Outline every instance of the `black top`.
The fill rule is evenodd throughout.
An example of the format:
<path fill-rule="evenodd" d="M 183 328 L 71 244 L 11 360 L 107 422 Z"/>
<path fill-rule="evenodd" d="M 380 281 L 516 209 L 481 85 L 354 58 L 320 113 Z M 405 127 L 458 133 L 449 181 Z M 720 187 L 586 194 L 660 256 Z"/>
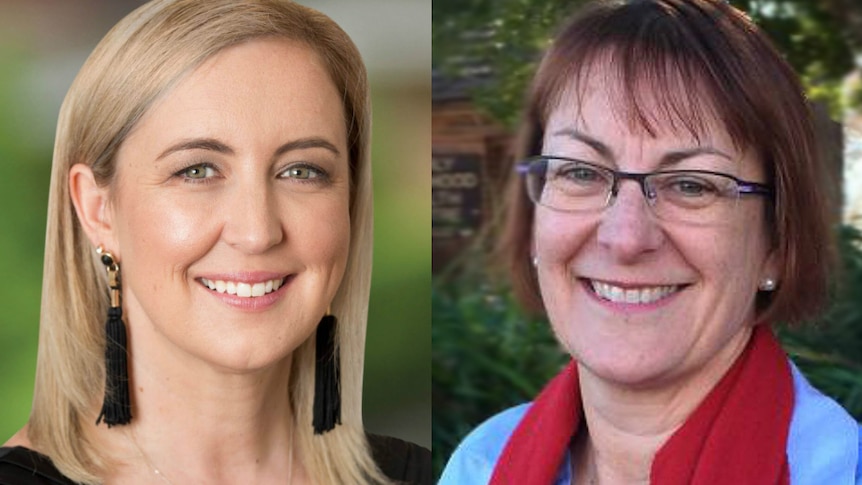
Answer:
<path fill-rule="evenodd" d="M 375 462 L 384 474 L 391 479 L 400 482 L 409 484 L 432 485 L 431 454 L 429 450 L 420 446 L 394 438 L 368 434 L 368 439 Z M 59 472 L 48 457 L 27 448 L 20 447 L 0 447 L 0 485 L 75 485 L 72 481 Z"/>

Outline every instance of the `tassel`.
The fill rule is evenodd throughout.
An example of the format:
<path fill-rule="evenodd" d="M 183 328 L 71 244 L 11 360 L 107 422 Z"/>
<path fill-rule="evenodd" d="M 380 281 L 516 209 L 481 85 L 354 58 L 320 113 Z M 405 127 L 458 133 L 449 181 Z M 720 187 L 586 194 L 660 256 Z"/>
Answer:
<path fill-rule="evenodd" d="M 340 371 L 339 357 L 335 347 L 335 334 L 337 319 L 332 315 L 325 315 L 321 320 L 317 328 L 316 335 L 315 389 L 313 411 L 313 425 L 315 434 L 322 434 L 333 429 L 336 424 L 341 424 Z"/>
<path fill-rule="evenodd" d="M 101 412 L 96 422 L 97 426 L 103 419 L 109 428 L 115 425 L 126 425 L 132 420 L 131 412 L 127 356 L 127 341 L 126 330 L 122 317 L 122 309 L 120 297 L 120 285 L 119 266 L 109 252 L 103 251 L 101 247 L 97 250 L 101 255 L 101 260 L 108 270 L 111 306 L 108 310 L 108 318 L 106 324 L 106 375 L 105 394 Z"/>

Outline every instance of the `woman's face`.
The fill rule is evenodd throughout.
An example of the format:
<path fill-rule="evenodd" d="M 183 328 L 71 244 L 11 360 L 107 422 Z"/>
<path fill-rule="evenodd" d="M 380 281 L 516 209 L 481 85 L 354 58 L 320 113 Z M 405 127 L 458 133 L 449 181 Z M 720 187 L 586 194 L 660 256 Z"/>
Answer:
<path fill-rule="evenodd" d="M 662 386 L 697 371 L 728 364 L 743 348 L 755 318 L 754 305 L 759 281 L 768 276 L 775 277 L 764 217 L 764 200 L 760 197 L 742 197 L 729 218 L 710 224 L 673 223 L 656 218 L 636 181 L 622 181 L 617 198 L 610 207 L 587 213 L 564 213 L 536 205 L 533 245 L 542 297 L 555 333 L 564 346 L 588 371 L 604 380 L 627 386 Z M 603 75 L 593 75 L 579 111 L 574 96 L 566 95 L 549 117 L 543 142 L 543 154 L 575 158 L 626 172 L 648 172 L 664 169 L 700 169 L 726 173 L 747 181 L 764 182 L 762 166 L 750 153 L 739 153 L 721 125 L 713 121 L 698 142 L 685 130 L 674 131 L 662 122 L 655 137 L 632 127 L 619 116 Z M 626 303 L 626 296 L 635 296 L 639 303 Z"/>
<path fill-rule="evenodd" d="M 282 40 L 257 40 L 222 51 L 193 71 L 154 105 L 138 123 L 119 150 L 110 212 L 112 239 L 110 248 L 117 252 L 122 266 L 123 293 L 134 352 L 174 352 L 230 370 L 262 369 L 287 355 L 311 334 L 341 282 L 346 263 L 350 238 L 349 200 L 350 177 L 343 110 L 339 94 L 316 54 L 303 45 Z"/>

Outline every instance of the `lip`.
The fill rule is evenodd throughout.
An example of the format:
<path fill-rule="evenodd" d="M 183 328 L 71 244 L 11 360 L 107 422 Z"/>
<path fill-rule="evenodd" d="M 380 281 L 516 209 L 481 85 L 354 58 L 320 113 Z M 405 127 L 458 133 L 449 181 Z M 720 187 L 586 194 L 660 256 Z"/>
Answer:
<path fill-rule="evenodd" d="M 256 272 L 211 273 L 199 275 L 195 280 L 200 289 L 221 302 L 235 309 L 248 312 L 258 312 L 267 310 L 276 304 L 284 295 L 298 274 L 294 273 Z M 201 281 L 202 277 L 212 281 L 220 280 L 251 284 L 264 282 L 268 280 L 283 279 L 284 281 L 278 289 L 258 297 L 242 297 L 226 293 L 221 293 L 212 290 Z"/>
<path fill-rule="evenodd" d="M 638 283 L 609 280 L 594 278 L 580 277 L 578 279 L 587 295 L 592 299 L 604 307 L 616 312 L 627 313 L 635 313 L 652 311 L 663 307 L 669 304 L 677 298 L 691 284 L 677 283 L 672 284 L 644 283 Z M 678 286 L 677 290 L 656 301 L 648 303 L 639 303 L 613 302 L 600 297 L 592 288 L 591 281 L 595 281 L 626 289 L 649 287 Z"/>

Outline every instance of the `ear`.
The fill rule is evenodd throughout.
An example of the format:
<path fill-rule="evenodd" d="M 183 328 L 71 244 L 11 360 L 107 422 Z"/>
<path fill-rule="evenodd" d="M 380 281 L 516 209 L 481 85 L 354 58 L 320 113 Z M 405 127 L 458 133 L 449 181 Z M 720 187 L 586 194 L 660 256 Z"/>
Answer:
<path fill-rule="evenodd" d="M 118 249 L 114 235 L 110 206 L 108 187 L 101 187 L 96 183 L 94 175 L 90 167 L 80 163 L 75 165 L 70 169 L 69 178 L 69 187 L 70 195 L 78 217 L 83 229 L 94 246 L 103 246 L 118 256 Z"/>

